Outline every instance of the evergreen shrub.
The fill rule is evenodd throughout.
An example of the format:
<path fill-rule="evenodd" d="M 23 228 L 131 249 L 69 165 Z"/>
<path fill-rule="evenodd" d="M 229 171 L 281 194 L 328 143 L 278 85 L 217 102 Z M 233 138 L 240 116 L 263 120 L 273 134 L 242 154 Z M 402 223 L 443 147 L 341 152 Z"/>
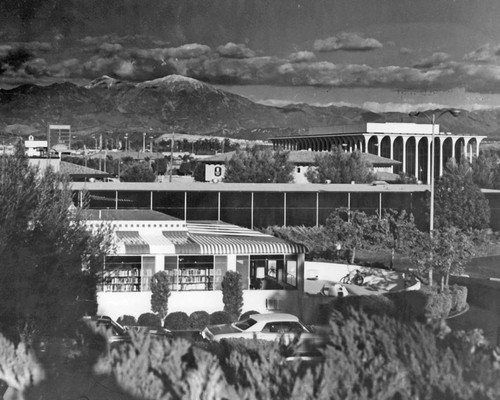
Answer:
<path fill-rule="evenodd" d="M 239 320 L 242 321 L 248 318 L 252 315 L 257 314 L 259 314 L 259 312 L 252 310 L 248 311 L 247 311 L 240 316 Z"/>
<path fill-rule="evenodd" d="M 130 315 L 124 315 L 120 317 L 117 320 L 118 323 L 124 326 L 135 326 L 137 325 L 137 321 L 135 317 Z"/>
<path fill-rule="evenodd" d="M 427 300 L 425 307 L 425 317 L 434 319 L 441 318 L 446 318 L 450 313 L 452 305 L 452 297 L 449 291 L 439 291 L 434 287 L 423 286 L 421 290 L 424 293 L 428 295 Z"/>
<path fill-rule="evenodd" d="M 184 312 L 174 312 L 167 315 L 164 322 L 164 327 L 171 330 L 185 330 L 190 328 L 190 320 L 188 315 Z"/>
<path fill-rule="evenodd" d="M 209 323 L 210 325 L 227 324 L 233 322 L 233 318 L 231 314 L 230 314 L 225 311 L 217 311 L 211 314 L 210 313 Z"/>
<path fill-rule="evenodd" d="M 127 392 L 134 398 L 200 398 L 209 399 L 228 398 L 279 399 L 352 399 L 356 400 L 380 398 L 389 399 L 494 399 L 500 396 L 500 369 L 494 367 L 495 361 L 491 348 L 485 348 L 477 339 L 465 337 L 439 339 L 429 325 L 399 320 L 383 315 L 370 315 L 354 311 L 347 317 L 335 311 L 330 321 L 331 334 L 323 351 L 325 359 L 318 367 L 303 370 L 299 364 L 285 361 L 282 351 L 284 344 L 241 339 L 211 343 L 203 342 L 194 344 L 184 340 L 166 341 L 160 345 L 145 335 L 133 335 L 131 347 L 119 347 L 100 363 L 97 372 L 110 375 Z M 465 342 L 467 351 L 458 355 Z"/>
<path fill-rule="evenodd" d="M 161 327 L 161 320 L 159 316 L 153 313 L 144 313 L 139 316 L 139 317 L 137 321 L 137 325 L 140 326 Z"/>
<path fill-rule="evenodd" d="M 194 311 L 196 312 L 191 313 L 189 317 L 189 324 L 191 329 L 196 329 L 201 330 L 205 328 L 210 322 L 210 314 L 205 311 Z"/>
<path fill-rule="evenodd" d="M 242 281 L 241 274 L 235 271 L 227 271 L 224 276 L 221 283 L 222 289 L 223 301 L 224 307 L 224 311 L 232 315 L 232 319 L 236 321 L 239 316 L 243 305 L 243 296 Z"/>

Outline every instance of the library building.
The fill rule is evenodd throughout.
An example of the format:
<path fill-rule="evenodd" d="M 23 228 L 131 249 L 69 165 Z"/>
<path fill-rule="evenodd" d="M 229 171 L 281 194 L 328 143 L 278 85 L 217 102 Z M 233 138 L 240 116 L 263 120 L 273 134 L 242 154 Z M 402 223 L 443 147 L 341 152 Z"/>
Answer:
<path fill-rule="evenodd" d="M 152 210 L 95 210 L 85 210 L 87 224 L 91 230 L 103 225 L 111 226 L 114 233 L 113 251 L 105 257 L 98 287 L 98 313 L 117 318 L 125 314 L 137 316 L 150 311 L 151 279 L 155 272 L 166 270 L 170 278 L 169 312 L 179 311 L 190 312 L 203 310 L 209 312 L 223 310 L 222 295 L 222 280 L 227 270 L 240 272 L 244 294 L 244 309 L 262 312 L 274 310 L 298 311 L 299 297 L 303 294 L 304 256 L 306 250 L 303 246 L 256 231 L 219 221 L 186 221 Z"/>

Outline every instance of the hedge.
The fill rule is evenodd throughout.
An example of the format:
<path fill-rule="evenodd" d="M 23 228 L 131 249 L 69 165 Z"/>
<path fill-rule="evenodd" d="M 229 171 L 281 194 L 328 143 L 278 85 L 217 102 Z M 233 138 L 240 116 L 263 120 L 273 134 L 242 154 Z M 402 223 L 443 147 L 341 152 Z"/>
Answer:
<path fill-rule="evenodd" d="M 135 326 L 137 325 L 137 321 L 135 317 L 130 315 L 124 315 L 120 317 L 117 320 L 118 323 L 124 326 Z"/>
<path fill-rule="evenodd" d="M 362 310 L 367 313 L 373 315 L 388 315 L 399 319 L 408 321 L 445 318 L 449 315 L 451 310 L 463 310 L 466 306 L 467 289 L 456 286 L 442 292 L 440 292 L 435 288 L 424 287 L 418 291 L 411 291 L 389 292 L 382 295 L 354 296 L 339 297 L 335 298 L 329 303 L 320 306 L 320 319 L 319 323 L 324 324 L 328 322 L 332 311 L 338 311 L 345 315 L 350 314 L 351 310 Z"/>
<path fill-rule="evenodd" d="M 170 330 L 186 330 L 190 328 L 190 320 L 188 315 L 184 312 L 174 312 L 167 315 L 164 322 L 164 327 Z"/>
<path fill-rule="evenodd" d="M 192 329 L 198 329 L 200 330 L 205 328 L 210 322 L 210 315 L 205 311 L 196 311 L 192 313 L 191 313 L 189 317 L 189 322 L 191 330 Z"/>
<path fill-rule="evenodd" d="M 139 316 L 139 317 L 137 321 L 137 325 L 142 326 L 161 327 L 161 320 L 159 316 L 153 313 L 144 313 Z"/>

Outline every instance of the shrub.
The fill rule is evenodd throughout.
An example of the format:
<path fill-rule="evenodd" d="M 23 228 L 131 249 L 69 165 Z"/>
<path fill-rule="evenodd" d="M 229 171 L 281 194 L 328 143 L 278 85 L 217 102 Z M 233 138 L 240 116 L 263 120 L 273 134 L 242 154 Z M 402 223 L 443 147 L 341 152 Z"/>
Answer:
<path fill-rule="evenodd" d="M 211 314 L 210 317 L 209 321 L 210 325 L 225 324 L 232 323 L 233 319 L 231 315 L 225 311 L 218 311 Z"/>
<path fill-rule="evenodd" d="M 189 316 L 189 320 L 190 326 L 193 329 L 198 329 L 200 330 L 206 327 L 209 323 L 210 319 L 210 315 L 205 311 L 195 311 Z"/>
<path fill-rule="evenodd" d="M 450 291 L 452 305 L 451 306 L 451 312 L 460 312 L 464 310 L 467 306 L 467 296 L 468 292 L 467 287 L 463 286 L 454 285 L 449 287 L 449 293 Z"/>
<path fill-rule="evenodd" d="M 124 326 L 135 326 L 137 325 L 137 321 L 135 317 L 130 315 L 124 315 L 120 317 L 117 320 L 118 323 Z"/>
<path fill-rule="evenodd" d="M 164 327 L 171 330 L 187 330 L 190 326 L 190 320 L 188 315 L 184 312 L 175 312 L 168 314 L 166 318 L 165 317 Z"/>
<path fill-rule="evenodd" d="M 223 299 L 224 307 L 224 311 L 232 315 L 235 320 L 240 316 L 243 303 L 243 291 L 242 287 L 241 276 L 238 272 L 232 271 L 227 271 L 224 276 L 221 284 L 222 288 Z"/>
<path fill-rule="evenodd" d="M 161 320 L 159 316 L 155 314 L 151 313 L 144 313 L 139 316 L 139 317 L 137 321 L 137 325 L 142 326 L 161 327 Z"/>
<path fill-rule="evenodd" d="M 439 292 L 434 288 L 427 287 L 423 287 L 421 292 L 428 294 L 427 302 L 425 306 L 425 317 L 434 319 L 439 318 L 446 318 L 449 314 L 451 310 L 452 304 L 452 297 L 450 293 L 446 291 Z"/>
<path fill-rule="evenodd" d="M 151 289 L 152 293 L 151 298 L 151 310 L 156 313 L 158 313 L 160 319 L 163 319 L 168 313 L 168 300 L 170 296 L 170 278 L 167 271 L 159 271 L 154 274 L 151 280 Z"/>
<path fill-rule="evenodd" d="M 246 319 L 252 315 L 257 314 L 259 314 L 259 312 L 251 310 L 252 311 L 247 311 L 240 316 L 239 320 L 241 321 Z"/>

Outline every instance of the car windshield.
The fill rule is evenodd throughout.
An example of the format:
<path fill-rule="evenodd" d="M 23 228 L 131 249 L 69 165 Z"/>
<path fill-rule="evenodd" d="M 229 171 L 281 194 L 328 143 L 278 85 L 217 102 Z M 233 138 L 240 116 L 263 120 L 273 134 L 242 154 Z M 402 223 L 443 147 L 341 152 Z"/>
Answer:
<path fill-rule="evenodd" d="M 257 323 L 257 321 L 251 318 L 248 318 L 248 319 L 235 323 L 234 326 L 241 330 L 245 331 L 246 330 Z"/>

